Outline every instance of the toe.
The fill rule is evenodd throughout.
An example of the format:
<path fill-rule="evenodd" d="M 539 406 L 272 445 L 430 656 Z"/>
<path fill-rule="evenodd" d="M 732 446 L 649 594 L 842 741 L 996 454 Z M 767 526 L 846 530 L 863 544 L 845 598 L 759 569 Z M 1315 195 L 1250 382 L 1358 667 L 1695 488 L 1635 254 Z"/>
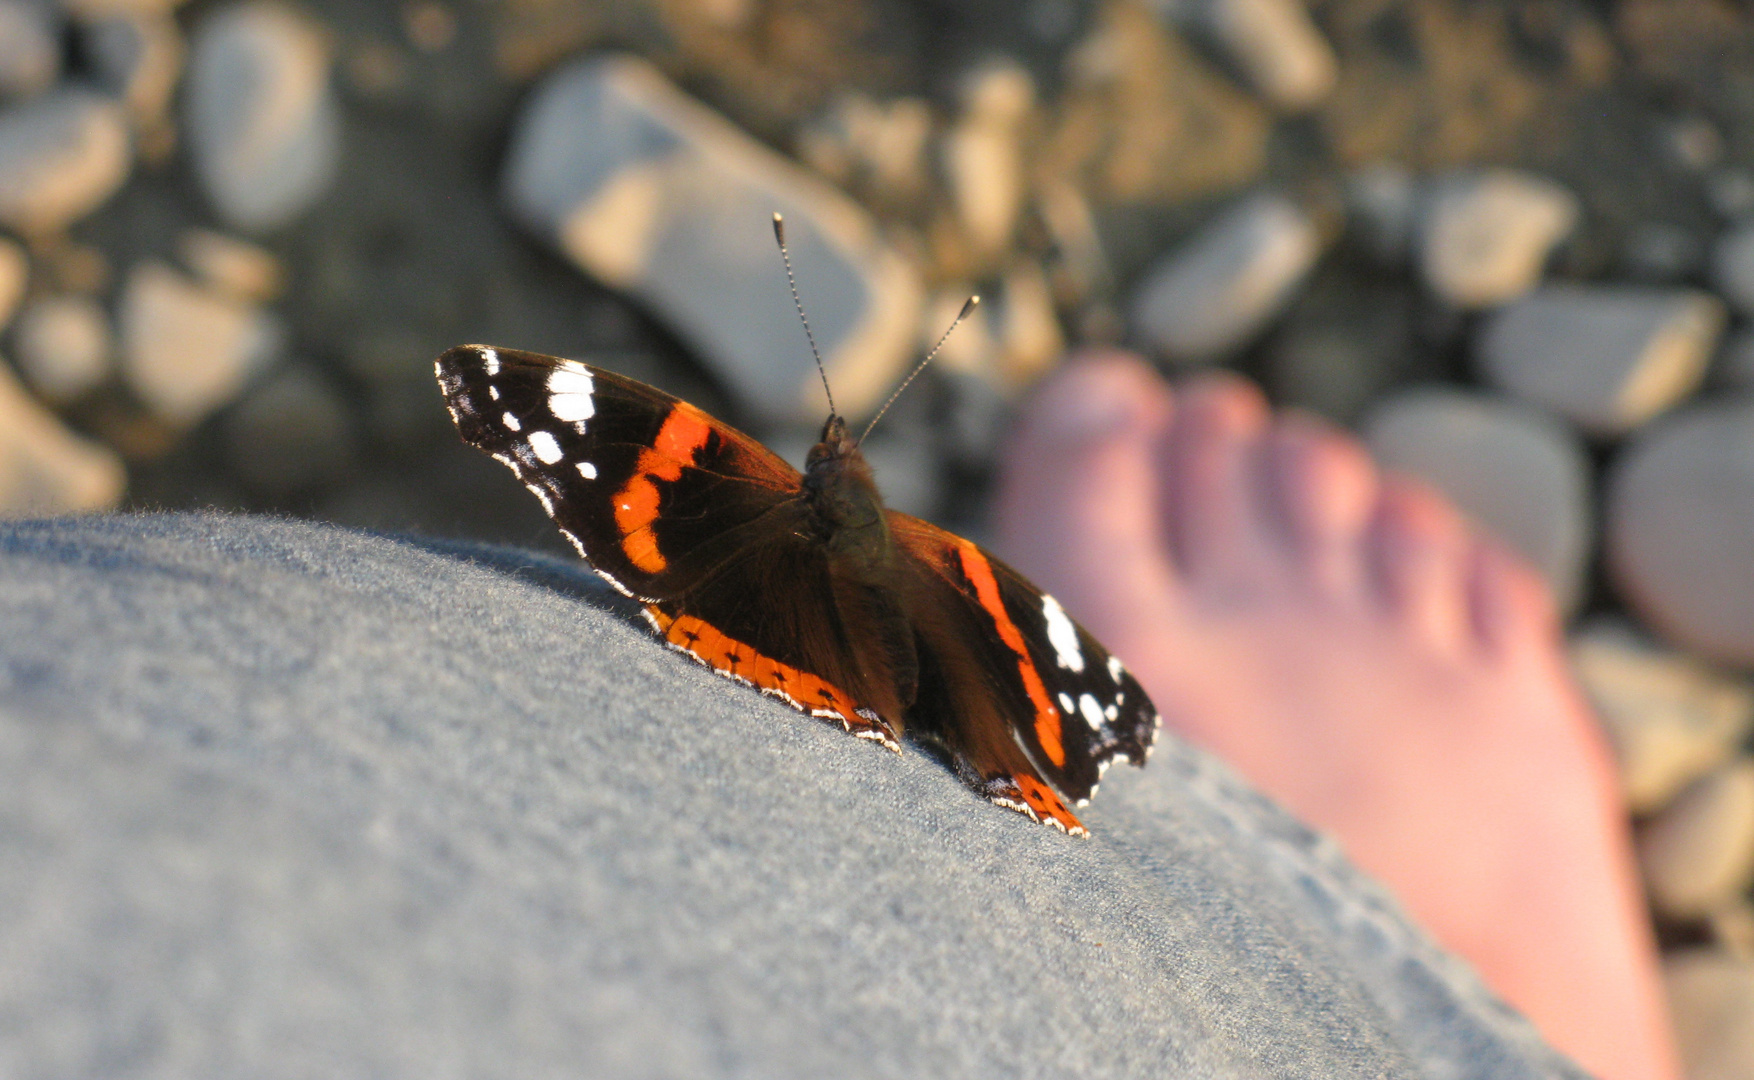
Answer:
<path fill-rule="evenodd" d="M 1367 581 L 1361 546 L 1377 498 L 1378 474 L 1374 463 L 1359 441 L 1312 416 L 1290 414 L 1274 426 L 1268 438 L 1269 489 L 1274 519 L 1309 581 L 1319 593 L 1331 596 L 1358 595 Z"/>
<path fill-rule="evenodd" d="M 1001 555 L 1058 597 L 1096 633 L 1113 620 L 1103 614 L 1141 595 L 1162 595 L 1171 587 L 1169 566 L 1158 524 L 1154 452 L 1172 412 L 1173 396 L 1154 371 L 1131 354 L 1108 352 L 1086 355 L 1066 364 L 1029 403 L 1001 456 L 993 507 L 994 545 Z"/>
<path fill-rule="evenodd" d="M 1393 475 L 1384 477 L 1367 544 L 1379 596 L 1387 609 L 1432 645 L 1449 655 L 1460 655 L 1472 638 L 1467 582 L 1471 534 L 1461 517 L 1445 498 L 1422 483 Z"/>
<path fill-rule="evenodd" d="M 1261 573 L 1261 561 L 1277 543 L 1273 526 L 1267 521 L 1267 500 L 1263 494 L 1263 437 L 1270 420 L 1266 404 L 1258 389 L 1238 377 L 1214 374 L 1198 378 L 1181 391 L 1176 415 L 1163 448 L 1163 508 L 1166 534 L 1181 571 L 1191 583 L 1213 596 L 1254 588 Z"/>
<path fill-rule="evenodd" d="M 1537 645 L 1550 649 L 1559 632 L 1559 619 L 1551 591 L 1543 578 L 1525 559 L 1491 537 L 1479 536 L 1473 542 L 1469 569 L 1468 594 L 1471 626 L 1477 643 L 1491 655 L 1510 657 L 1529 655 Z"/>

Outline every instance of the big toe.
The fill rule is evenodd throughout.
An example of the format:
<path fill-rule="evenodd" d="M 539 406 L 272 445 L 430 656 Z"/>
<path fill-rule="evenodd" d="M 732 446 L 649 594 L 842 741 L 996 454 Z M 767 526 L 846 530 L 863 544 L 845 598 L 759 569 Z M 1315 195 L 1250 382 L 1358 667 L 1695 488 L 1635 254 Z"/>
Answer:
<path fill-rule="evenodd" d="M 1001 456 L 993 509 L 994 543 L 1000 554 L 1052 592 L 1099 637 L 1114 633 L 1140 595 L 1163 596 L 1173 587 L 1158 528 L 1153 451 L 1173 411 L 1172 393 L 1151 368 L 1130 353 L 1104 352 L 1079 356 L 1054 375 L 1025 408 Z"/>

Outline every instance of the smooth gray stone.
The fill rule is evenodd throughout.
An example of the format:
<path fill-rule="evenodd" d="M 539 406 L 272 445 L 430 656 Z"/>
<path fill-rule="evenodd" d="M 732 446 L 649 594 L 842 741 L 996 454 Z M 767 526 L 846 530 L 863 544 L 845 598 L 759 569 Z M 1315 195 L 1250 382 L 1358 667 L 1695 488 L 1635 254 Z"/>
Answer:
<path fill-rule="evenodd" d="M 1376 458 L 1386 466 L 1423 478 L 1454 501 L 1467 514 L 1528 559 L 1546 579 L 1562 612 L 1572 612 L 1581 600 L 1594 531 L 1590 465 L 1581 440 L 1563 424 L 1509 400 L 1438 384 L 1404 389 L 1376 403 L 1361 431 Z"/>
<path fill-rule="evenodd" d="M 503 199 L 520 225 L 605 285 L 624 290 L 653 311 L 716 374 L 746 412 L 766 425 L 821 424 L 827 405 L 774 241 L 772 214 L 782 212 L 798 284 L 840 412 L 854 419 L 870 415 L 918 357 L 921 286 L 914 263 L 884 241 L 874 219 L 850 199 L 682 92 L 650 63 L 634 56 L 607 54 L 565 65 L 542 79 L 513 123 L 503 174 Z"/>
<path fill-rule="evenodd" d="M 668 653 L 581 565 L 520 551 L 369 535 L 293 521 L 168 514 L 0 524 L 0 1074 L 24 1080 L 47 1076 L 1140 1077 L 1580 1077 L 1326 845 L 1208 759 L 1167 735 L 1148 771 L 1117 769 L 1086 818 L 1096 838 L 1076 841 L 978 799 L 927 753 L 889 755 Z"/>
<path fill-rule="evenodd" d="M 340 109 L 329 83 L 330 52 L 327 32 L 300 8 L 270 0 L 252 0 L 209 8 L 194 28 L 182 100 L 182 111 L 194 173 L 218 216 L 229 226 L 247 232 L 267 232 L 290 225 L 330 188 L 339 170 L 342 137 Z"/>

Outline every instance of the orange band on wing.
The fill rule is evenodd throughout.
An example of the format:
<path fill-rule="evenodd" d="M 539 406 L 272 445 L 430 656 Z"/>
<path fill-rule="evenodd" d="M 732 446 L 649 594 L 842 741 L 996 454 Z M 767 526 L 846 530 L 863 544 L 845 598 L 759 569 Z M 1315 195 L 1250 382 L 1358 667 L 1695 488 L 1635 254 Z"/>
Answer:
<path fill-rule="evenodd" d="M 1076 816 L 1068 809 L 1063 801 L 1045 784 L 1030 775 L 1020 775 L 1012 778 L 1024 800 L 1044 820 L 1057 821 L 1070 835 L 1082 835 L 1087 831 Z"/>
<path fill-rule="evenodd" d="M 693 463 L 697 451 L 706 445 L 711 433 L 710 421 L 699 410 L 685 403 L 677 403 L 666 417 L 651 447 L 641 451 L 632 475 L 615 498 L 615 518 L 625 554 L 636 567 L 647 573 L 657 574 L 668 565 L 649 526 L 658 518 L 660 504 L 659 481 L 671 482 L 680 478 L 683 467 Z"/>
<path fill-rule="evenodd" d="M 976 546 L 967 540 L 961 540 L 957 548 L 964 573 L 975 588 L 978 601 L 994 620 L 1001 639 L 1017 656 L 1020 674 L 1027 694 L 1036 711 L 1035 730 L 1040 744 L 1054 766 L 1063 767 L 1066 761 L 1059 711 L 1052 703 L 1020 632 L 1005 610 L 996 580 L 989 563 Z"/>
<path fill-rule="evenodd" d="M 781 693 L 799 707 L 808 710 L 833 710 L 847 726 L 864 729 L 875 725 L 858 714 L 855 702 L 843 691 L 817 676 L 759 653 L 755 648 L 725 635 L 710 623 L 691 615 L 670 615 L 649 604 L 647 610 L 668 642 L 727 675 L 746 680 L 759 688 Z"/>

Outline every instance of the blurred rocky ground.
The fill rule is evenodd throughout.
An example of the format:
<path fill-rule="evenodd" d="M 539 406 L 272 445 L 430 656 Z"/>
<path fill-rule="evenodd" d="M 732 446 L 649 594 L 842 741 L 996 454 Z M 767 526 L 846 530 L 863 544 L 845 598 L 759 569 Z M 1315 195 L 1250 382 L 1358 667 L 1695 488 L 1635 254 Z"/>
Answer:
<path fill-rule="evenodd" d="M 469 340 L 579 357 L 664 386 L 800 457 L 824 411 L 767 223 L 784 210 L 803 293 L 844 409 L 869 413 L 974 291 L 987 300 L 879 429 L 868 451 L 894 504 L 977 535 L 989 462 L 1013 404 L 1072 344 L 1123 342 L 1176 371 L 1223 363 L 1259 379 L 1276 399 L 1356 427 L 1386 463 L 1424 476 L 1539 564 L 1574 619 L 1574 658 L 1621 754 L 1653 905 L 1671 951 L 1672 987 L 1694 1078 L 1754 1074 L 1754 302 L 1754 6 L 1720 0 L 335 0 L 0 0 L 0 430 L 0 512 L 29 514 L 102 508 L 219 506 L 560 548 L 535 502 L 454 435 L 430 376 L 433 356 Z"/>

